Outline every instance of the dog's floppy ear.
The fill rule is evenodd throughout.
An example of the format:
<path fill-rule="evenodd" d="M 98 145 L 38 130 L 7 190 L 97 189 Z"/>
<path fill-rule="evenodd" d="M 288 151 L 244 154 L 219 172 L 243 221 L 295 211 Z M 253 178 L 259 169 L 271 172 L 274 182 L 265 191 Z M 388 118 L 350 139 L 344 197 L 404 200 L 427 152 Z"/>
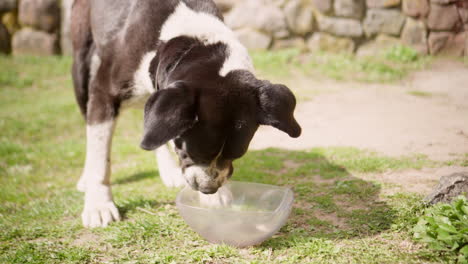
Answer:
<path fill-rule="evenodd" d="M 273 84 L 267 81 L 263 81 L 263 85 L 258 90 L 258 95 L 260 106 L 259 123 L 263 125 L 270 125 L 286 133 L 291 137 L 298 138 L 301 133 L 301 128 L 293 116 L 296 104 L 296 99 L 292 92 L 285 85 Z"/>
<path fill-rule="evenodd" d="M 144 132 L 142 141 L 140 147 L 146 150 L 154 150 L 172 139 L 182 134 L 191 127 L 192 127 L 196 119 L 195 98 L 194 91 L 188 87 L 182 82 L 176 82 L 168 87 L 158 91 L 151 96 L 146 103 L 144 114 Z"/>

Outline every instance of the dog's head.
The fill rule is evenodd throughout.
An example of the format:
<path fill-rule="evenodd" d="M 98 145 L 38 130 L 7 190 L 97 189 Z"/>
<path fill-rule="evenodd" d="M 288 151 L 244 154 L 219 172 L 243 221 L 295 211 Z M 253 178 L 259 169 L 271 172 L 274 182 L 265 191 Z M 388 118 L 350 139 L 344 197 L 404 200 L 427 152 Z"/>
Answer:
<path fill-rule="evenodd" d="M 292 137 L 299 137 L 301 130 L 293 115 L 296 104 L 295 97 L 286 86 L 256 79 L 252 73 L 244 70 L 232 71 L 225 76 L 220 76 L 219 71 L 226 55 L 226 49 L 221 45 L 204 46 L 200 45 L 191 48 L 190 53 L 185 53 L 183 59 L 174 62 L 175 56 L 171 52 L 166 50 L 166 59 L 160 58 L 157 76 L 157 84 L 160 89 L 149 98 L 145 106 L 144 133 L 141 147 L 146 150 L 155 149 L 173 139 L 185 179 L 192 188 L 207 194 L 215 193 L 218 189 L 233 173 L 232 162 L 244 155 L 259 125 L 270 125 L 286 133 Z M 174 63 L 179 65 L 174 70 Z"/>

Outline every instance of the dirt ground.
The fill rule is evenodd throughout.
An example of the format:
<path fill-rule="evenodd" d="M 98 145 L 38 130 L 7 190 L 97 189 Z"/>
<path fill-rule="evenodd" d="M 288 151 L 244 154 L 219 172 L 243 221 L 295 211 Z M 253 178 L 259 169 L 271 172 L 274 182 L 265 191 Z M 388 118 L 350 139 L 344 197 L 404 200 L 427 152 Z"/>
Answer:
<path fill-rule="evenodd" d="M 429 69 L 414 73 L 401 82 L 390 84 L 375 84 L 349 83 L 330 81 L 319 81 L 311 79 L 296 79 L 286 84 L 292 88 L 301 91 L 311 90 L 314 94 L 310 100 L 299 103 L 296 112 L 296 117 L 303 130 L 301 137 L 297 139 L 290 138 L 285 134 L 269 127 L 261 127 L 251 143 L 251 149 L 260 149 L 271 147 L 297 150 L 326 146 L 349 146 L 376 151 L 391 156 L 398 156 L 416 154 L 424 154 L 433 160 L 443 161 L 455 159 L 468 153 L 468 68 L 460 62 L 444 60 L 435 62 Z M 412 171 L 381 175 L 380 179 L 394 183 L 401 182 L 402 177 L 412 182 L 405 189 L 424 193 L 428 193 L 439 177 L 448 173 L 468 169 L 466 168 L 448 167 L 444 168 Z"/>
<path fill-rule="evenodd" d="M 320 87 L 321 94 L 313 96 L 311 100 L 297 104 L 296 117 L 304 132 L 299 139 L 292 139 L 280 132 L 269 127 L 261 127 L 251 144 L 251 149 L 261 149 L 269 147 L 275 147 L 298 150 L 321 146 L 352 146 L 363 149 L 369 149 L 393 156 L 398 156 L 416 153 L 424 154 L 435 160 L 450 160 L 455 155 L 468 153 L 468 68 L 455 61 L 438 61 L 430 69 L 415 73 L 405 80 L 395 84 L 372 84 L 336 82 L 330 81 L 296 80 L 287 84 L 292 88 L 307 89 L 307 87 Z M 424 95 L 411 95 L 412 91 L 424 92 Z M 296 86 L 306 86 L 306 88 Z"/>

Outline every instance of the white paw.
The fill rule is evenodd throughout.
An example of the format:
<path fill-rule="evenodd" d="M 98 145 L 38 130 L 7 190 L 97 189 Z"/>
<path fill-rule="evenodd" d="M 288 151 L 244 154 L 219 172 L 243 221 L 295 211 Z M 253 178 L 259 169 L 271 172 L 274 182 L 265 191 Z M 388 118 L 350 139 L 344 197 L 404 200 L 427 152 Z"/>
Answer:
<path fill-rule="evenodd" d="M 182 171 L 179 165 L 177 164 L 176 159 L 171 152 L 168 145 L 166 144 L 155 150 L 158 166 L 159 174 L 165 186 L 170 187 L 182 187 L 186 185 L 185 179 L 182 175 Z"/>
<path fill-rule="evenodd" d="M 113 202 L 111 193 L 110 186 L 102 185 L 96 184 L 98 185 L 87 186 L 86 188 L 84 209 L 82 215 L 81 214 L 83 225 L 86 227 L 92 228 L 99 227 L 104 227 L 108 226 L 110 222 L 116 221 L 120 221 L 120 216 L 118 210 Z"/>
<path fill-rule="evenodd" d="M 102 227 L 107 227 L 111 222 L 116 221 L 120 221 L 120 216 L 118 210 L 112 201 L 107 203 L 94 205 L 87 208 L 86 207 L 81 215 L 84 226 L 89 228 Z"/>
<path fill-rule="evenodd" d="M 182 187 L 186 185 L 186 182 L 182 175 L 180 168 L 176 168 L 172 170 L 161 171 L 161 178 L 163 182 L 166 187 Z"/>
<path fill-rule="evenodd" d="M 79 180 L 76 186 L 77 190 L 81 192 L 85 192 L 86 188 L 86 182 L 85 177 L 82 176 Z"/>

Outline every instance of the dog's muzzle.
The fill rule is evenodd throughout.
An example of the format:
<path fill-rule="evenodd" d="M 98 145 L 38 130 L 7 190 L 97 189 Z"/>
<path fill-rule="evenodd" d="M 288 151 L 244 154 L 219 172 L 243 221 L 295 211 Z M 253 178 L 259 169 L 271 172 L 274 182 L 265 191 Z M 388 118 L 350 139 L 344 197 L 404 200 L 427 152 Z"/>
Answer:
<path fill-rule="evenodd" d="M 216 193 L 219 188 L 223 185 L 232 174 L 232 167 L 221 170 L 211 167 L 207 167 L 195 165 L 187 167 L 184 171 L 184 176 L 188 184 L 195 190 L 197 190 L 205 194 L 211 194 Z"/>

